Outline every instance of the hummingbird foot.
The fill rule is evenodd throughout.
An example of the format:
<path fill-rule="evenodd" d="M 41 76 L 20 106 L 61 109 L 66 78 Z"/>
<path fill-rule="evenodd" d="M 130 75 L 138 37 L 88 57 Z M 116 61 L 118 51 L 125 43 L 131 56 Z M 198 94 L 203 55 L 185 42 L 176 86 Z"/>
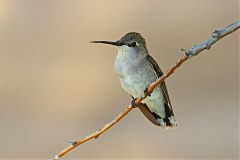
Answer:
<path fill-rule="evenodd" d="M 148 88 L 145 88 L 144 91 L 144 96 L 147 96 L 145 97 L 149 96 L 150 98 L 151 94 L 152 93 L 148 93 Z"/>
<path fill-rule="evenodd" d="M 131 106 L 134 108 L 138 107 L 136 103 L 137 98 L 134 98 L 132 95 L 131 98 L 132 96 Z"/>

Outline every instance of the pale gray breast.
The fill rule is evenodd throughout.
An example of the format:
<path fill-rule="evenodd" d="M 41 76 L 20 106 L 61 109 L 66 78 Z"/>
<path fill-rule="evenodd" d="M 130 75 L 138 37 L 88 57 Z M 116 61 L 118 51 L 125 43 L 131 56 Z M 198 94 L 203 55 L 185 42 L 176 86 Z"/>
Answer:
<path fill-rule="evenodd" d="M 141 55 L 137 56 L 130 53 L 118 53 L 118 54 L 115 60 L 114 67 L 115 71 L 119 74 L 120 77 L 123 77 L 127 75 L 132 74 L 138 70 L 139 66 L 141 66 L 143 62 L 146 58 L 146 55 Z"/>
<path fill-rule="evenodd" d="M 139 97 L 142 96 L 144 89 L 148 87 L 151 83 L 155 81 L 157 78 L 153 70 L 149 64 L 146 60 L 146 56 L 144 55 L 137 57 L 131 57 L 124 55 L 120 55 L 119 53 L 114 63 L 115 70 L 118 74 L 120 79 L 121 85 L 127 92 L 135 97 Z"/>

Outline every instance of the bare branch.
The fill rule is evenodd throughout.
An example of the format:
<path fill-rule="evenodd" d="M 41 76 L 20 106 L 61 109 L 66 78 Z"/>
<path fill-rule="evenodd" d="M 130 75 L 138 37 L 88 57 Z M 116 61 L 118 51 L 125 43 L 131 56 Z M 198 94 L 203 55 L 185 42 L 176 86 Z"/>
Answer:
<path fill-rule="evenodd" d="M 185 54 L 174 64 L 173 64 L 167 72 L 155 82 L 150 85 L 145 94 L 145 96 L 140 98 L 136 99 L 135 104 L 139 104 L 144 99 L 151 94 L 155 87 L 160 84 L 171 75 L 172 75 L 175 70 L 183 63 L 190 58 L 197 55 L 201 52 L 206 49 L 210 49 L 211 46 L 217 42 L 217 41 L 240 28 L 240 20 L 238 20 L 238 21 L 232 24 L 221 30 L 216 30 L 213 32 L 211 37 L 207 40 L 194 46 L 193 46 L 191 50 L 183 49 L 182 50 Z M 131 105 L 127 107 L 125 111 L 121 113 L 112 121 L 96 132 L 91 134 L 86 137 L 82 139 L 77 141 L 71 142 L 71 146 L 68 147 L 56 155 L 53 159 L 57 160 L 58 159 L 62 157 L 69 152 L 80 145 L 92 139 L 97 138 L 113 126 L 129 113 L 133 108 Z"/>

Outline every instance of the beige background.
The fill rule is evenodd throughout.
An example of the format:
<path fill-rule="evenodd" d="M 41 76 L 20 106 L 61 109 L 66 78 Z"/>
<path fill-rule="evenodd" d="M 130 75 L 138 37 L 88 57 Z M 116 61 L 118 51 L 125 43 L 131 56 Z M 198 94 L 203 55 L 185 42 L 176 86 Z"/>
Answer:
<path fill-rule="evenodd" d="M 95 131 L 118 115 L 130 102 L 130 97 L 121 89 L 118 78 L 113 69 L 113 64 L 116 54 L 116 48 L 110 46 L 88 43 L 92 40 L 116 40 L 129 31 L 139 31 L 146 38 L 149 51 L 160 65 L 164 71 L 182 55 L 180 48 L 188 48 L 208 38 L 213 30 L 222 28 L 238 19 L 238 11 L 239 5 L 237 0 L 171 0 L 131 0 L 100 0 L 85 1 L 79 0 L 41 0 L 37 1 L 27 0 L 0 0 L 0 158 L 49 158 L 68 145 L 67 141 L 75 140 Z M 90 141 L 69 154 L 66 158 L 176 158 L 237 159 L 239 150 L 238 145 L 239 128 L 238 113 L 238 83 L 239 33 L 234 33 L 218 43 L 208 51 L 188 61 L 167 80 L 168 88 L 178 124 L 176 129 L 165 130 L 153 125 L 136 109 L 117 125 L 97 140 Z"/>

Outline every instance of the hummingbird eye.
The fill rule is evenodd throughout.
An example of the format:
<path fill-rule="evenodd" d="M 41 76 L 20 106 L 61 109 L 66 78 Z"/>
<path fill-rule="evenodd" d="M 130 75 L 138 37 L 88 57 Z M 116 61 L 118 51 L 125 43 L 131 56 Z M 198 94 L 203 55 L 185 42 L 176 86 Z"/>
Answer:
<path fill-rule="evenodd" d="M 136 42 L 131 42 L 133 43 L 128 44 L 128 47 L 136 47 Z"/>

